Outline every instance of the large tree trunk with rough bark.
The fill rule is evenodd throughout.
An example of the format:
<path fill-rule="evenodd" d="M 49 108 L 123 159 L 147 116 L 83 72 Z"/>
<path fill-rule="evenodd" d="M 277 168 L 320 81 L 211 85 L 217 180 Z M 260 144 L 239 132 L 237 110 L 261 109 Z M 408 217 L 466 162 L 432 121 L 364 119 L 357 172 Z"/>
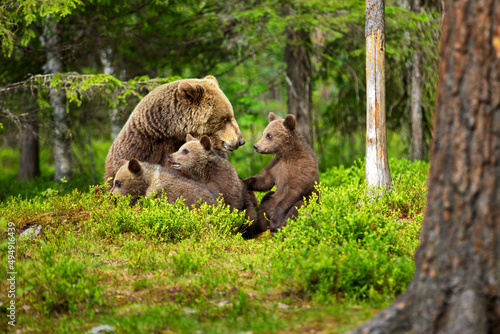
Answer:
<path fill-rule="evenodd" d="M 310 49 L 311 42 L 310 35 L 306 30 L 300 29 L 294 29 L 294 27 L 287 27 L 287 43 L 285 49 L 285 59 L 287 66 L 286 77 L 288 98 L 287 105 L 289 114 L 293 114 L 297 120 L 297 129 L 302 136 L 312 145 L 312 93 L 312 66 L 310 58 Z M 291 13 L 291 8 L 288 12 Z"/>
<path fill-rule="evenodd" d="M 421 244 L 416 253 L 416 269 L 414 278 L 404 294 L 391 306 L 351 333 L 475 333 L 500 333 L 500 110 L 500 2 L 493 0 L 457 0 L 448 2 L 444 20 L 440 54 L 441 60 L 431 156 L 431 165 L 426 215 L 424 219 Z"/>
<path fill-rule="evenodd" d="M 392 186 L 390 171 L 388 162 L 387 147 L 385 103 L 385 34 L 384 30 L 385 12 L 384 0 L 367 0 L 365 29 L 366 47 L 367 107 L 366 161 L 365 176 L 369 186 L 384 187 L 388 188 Z"/>
<path fill-rule="evenodd" d="M 39 158 L 38 122 L 37 119 L 34 115 L 29 115 L 23 119 L 21 126 L 20 147 L 20 156 L 18 172 L 18 180 L 27 180 L 32 179 L 40 175 Z"/>
<path fill-rule="evenodd" d="M 58 91 L 54 89 L 50 89 L 50 104 L 53 109 L 53 131 L 54 145 L 53 149 L 55 169 L 55 174 L 54 179 L 58 182 L 62 179 L 70 181 L 72 174 L 71 168 L 72 154 L 71 139 L 70 120 L 66 108 L 66 97 L 64 91 Z M 47 50 L 47 59 L 45 67 L 45 73 L 50 74 L 61 73 L 63 69 L 59 41 L 59 26 L 56 21 L 50 20 L 45 27 L 43 39 Z"/>

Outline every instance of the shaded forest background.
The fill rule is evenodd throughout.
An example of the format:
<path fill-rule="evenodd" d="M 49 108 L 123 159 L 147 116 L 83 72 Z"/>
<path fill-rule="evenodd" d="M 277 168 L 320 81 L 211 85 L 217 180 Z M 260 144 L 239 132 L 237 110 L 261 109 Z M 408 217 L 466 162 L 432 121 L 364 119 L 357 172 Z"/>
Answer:
<path fill-rule="evenodd" d="M 306 127 L 302 131 L 308 136 L 318 154 L 320 170 L 324 171 L 334 165 L 351 165 L 364 157 L 366 119 L 365 66 L 365 1 L 356 0 L 344 1 L 121 1 L 99 0 L 95 1 L 61 0 L 48 5 L 34 1 L 7 1 L 0 9 L 3 54 L 0 59 L 0 151 L 2 199 L 10 194 L 26 192 L 19 184 L 28 189 L 60 178 L 54 169 L 61 157 L 54 153 L 62 143 L 70 172 L 63 178 L 74 188 L 102 182 L 104 159 L 113 139 L 140 99 L 159 84 L 182 78 L 214 75 L 233 106 L 236 118 L 247 144 L 229 156 L 242 178 L 258 173 L 266 163 L 266 158 L 255 154 L 252 148 L 267 123 L 267 114 L 272 111 L 282 116 L 292 112 Z M 443 6 L 440 1 L 386 1 L 386 96 L 389 157 L 427 159 L 435 104 L 439 41 Z M 40 170 L 27 171 L 22 169 L 34 164 L 36 155 L 40 156 Z M 412 105 L 422 114 L 422 123 L 412 120 Z M 42 175 L 27 183 L 12 182 L 14 178 L 29 179 L 38 174 Z M 421 139 L 413 139 L 417 129 L 423 132 Z M 423 150 L 418 154 L 411 150 L 418 144 Z"/>

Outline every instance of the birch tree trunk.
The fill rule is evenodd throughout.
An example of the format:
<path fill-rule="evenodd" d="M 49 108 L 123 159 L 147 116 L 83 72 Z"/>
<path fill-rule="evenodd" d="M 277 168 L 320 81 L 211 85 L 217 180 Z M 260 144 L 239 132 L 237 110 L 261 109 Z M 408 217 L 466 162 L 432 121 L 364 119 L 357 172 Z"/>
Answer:
<path fill-rule="evenodd" d="M 500 3 L 495 0 L 456 0 L 447 2 L 441 42 L 439 78 L 435 117 L 426 215 L 423 222 L 422 241 L 415 255 L 416 263 L 415 275 L 407 290 L 396 302 L 352 333 L 472 333 L 476 334 L 500 333 L 500 92 Z"/>
<path fill-rule="evenodd" d="M 422 55 L 419 47 L 416 46 L 417 51 L 415 51 L 412 57 L 412 70 L 411 103 L 411 131 L 412 135 L 411 158 L 413 160 L 423 160 L 423 146 L 424 142 L 423 131 L 423 122 L 422 99 Z M 418 12 L 420 11 L 420 0 L 413 0 L 412 10 Z M 418 36 L 414 37 L 418 39 Z"/>
<path fill-rule="evenodd" d="M 50 104 L 53 109 L 53 118 L 54 126 L 53 133 L 54 145 L 53 149 L 55 169 L 55 174 L 54 179 L 58 182 L 63 178 L 67 181 L 71 180 L 72 173 L 71 168 L 72 154 L 71 139 L 70 120 L 66 108 L 66 100 L 65 93 L 54 89 L 50 89 Z M 59 26 L 57 22 L 49 19 L 44 29 L 44 34 L 43 38 L 47 51 L 46 50 L 47 59 L 45 69 L 45 74 L 61 73 L 63 69 L 59 41 Z"/>
<path fill-rule="evenodd" d="M 309 46 L 311 45 L 311 41 L 309 33 L 302 29 L 294 29 L 294 27 L 287 27 L 287 42 L 284 53 L 287 66 L 286 76 L 288 100 L 287 105 L 289 114 L 293 114 L 297 120 L 297 129 L 311 146 L 313 141 L 312 126 L 312 66 L 310 58 Z M 288 8 L 288 13 L 292 14 L 292 9 Z"/>
<path fill-rule="evenodd" d="M 392 185 L 387 152 L 386 124 L 385 103 L 385 34 L 384 30 L 385 10 L 385 5 L 383 0 L 367 0 L 365 33 L 366 43 L 366 65 L 367 87 L 367 123 L 366 146 L 366 161 L 365 176 L 369 186 L 373 186 L 390 188 Z"/>
<path fill-rule="evenodd" d="M 100 58 L 104 73 L 109 75 L 113 75 L 115 71 L 112 62 L 112 49 L 108 47 L 107 49 L 101 50 L 100 54 Z M 121 130 L 121 126 L 118 120 L 118 109 L 114 108 L 109 109 L 109 114 L 111 126 L 111 135 L 113 142 Z"/>

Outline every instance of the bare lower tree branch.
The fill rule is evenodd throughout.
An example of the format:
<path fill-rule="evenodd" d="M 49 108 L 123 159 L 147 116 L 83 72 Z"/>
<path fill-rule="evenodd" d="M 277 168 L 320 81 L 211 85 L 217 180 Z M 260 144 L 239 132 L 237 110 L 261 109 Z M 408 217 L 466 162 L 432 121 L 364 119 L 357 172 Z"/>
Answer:
<path fill-rule="evenodd" d="M 69 72 L 67 73 L 45 74 L 39 74 L 30 76 L 28 79 L 1 87 L 0 88 L 0 93 L 29 89 L 47 89 L 52 88 L 54 78 L 57 78 L 60 83 L 56 85 L 62 89 L 71 89 L 77 80 L 78 81 L 85 83 L 97 78 L 104 78 L 109 77 L 105 80 L 103 79 L 92 84 L 93 89 L 94 88 L 110 87 L 109 81 L 115 82 L 114 87 L 124 90 L 136 87 L 143 89 L 151 89 L 164 83 L 171 81 L 171 78 L 159 78 L 143 80 L 137 80 L 121 81 L 110 75 L 105 74 L 91 75 L 86 75 L 75 72 Z"/>

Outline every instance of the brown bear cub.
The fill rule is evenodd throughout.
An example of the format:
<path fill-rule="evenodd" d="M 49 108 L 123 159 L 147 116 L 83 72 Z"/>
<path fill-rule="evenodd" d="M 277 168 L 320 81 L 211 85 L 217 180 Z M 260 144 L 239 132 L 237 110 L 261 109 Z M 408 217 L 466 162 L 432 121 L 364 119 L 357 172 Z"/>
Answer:
<path fill-rule="evenodd" d="M 180 150 L 170 155 L 168 160 L 172 168 L 179 171 L 188 177 L 204 184 L 214 192 L 222 195 L 224 203 L 232 208 L 240 211 L 245 210 L 247 218 L 251 220 L 255 220 L 255 208 L 257 204 L 257 199 L 254 193 L 247 190 L 245 185 L 230 162 L 217 154 L 213 149 L 211 141 L 209 137 L 205 135 L 198 140 L 191 135 L 187 135 L 185 144 L 180 147 Z M 244 238 L 248 234 L 244 232 L 243 234 Z"/>
<path fill-rule="evenodd" d="M 234 117 L 232 105 L 220 88 L 215 77 L 209 75 L 203 79 L 185 79 L 176 81 L 159 86 L 142 99 L 131 114 L 128 120 L 111 146 L 107 156 L 106 165 L 105 180 L 113 178 L 120 167 L 122 159 L 128 160 L 135 158 L 140 161 L 168 166 L 167 159 L 168 155 L 178 150 L 185 141 L 186 135 L 190 133 L 195 136 L 208 135 L 212 140 L 216 149 L 225 152 L 229 152 L 244 144 L 239 127 Z"/>
<path fill-rule="evenodd" d="M 304 205 L 304 199 L 308 201 L 313 193 L 318 194 L 315 185 L 320 182 L 316 155 L 313 150 L 295 130 L 297 121 L 293 115 L 288 115 L 283 119 L 270 112 L 269 117 L 269 123 L 264 132 L 262 137 L 254 147 L 257 153 L 266 154 L 276 154 L 275 158 L 271 162 L 260 174 L 243 180 L 249 190 L 258 191 L 270 191 L 274 185 L 277 190 L 268 193 L 264 196 L 258 209 L 256 229 L 255 233 L 265 231 L 269 225 L 270 230 L 274 233 L 280 228 L 286 225 L 286 219 L 297 217 L 297 209 Z"/>
<path fill-rule="evenodd" d="M 167 200 L 170 204 L 174 202 L 180 197 L 184 197 L 186 205 L 190 207 L 194 206 L 199 208 L 199 201 L 212 205 L 217 205 L 216 194 L 204 185 L 198 182 L 183 177 L 179 172 L 161 166 L 138 161 L 134 158 L 129 161 L 125 161 L 122 167 L 118 170 L 114 179 L 111 191 L 122 196 L 130 194 L 132 197 L 132 204 L 135 204 L 140 196 L 150 196 L 156 191 L 155 199 L 161 196 L 167 196 Z"/>

